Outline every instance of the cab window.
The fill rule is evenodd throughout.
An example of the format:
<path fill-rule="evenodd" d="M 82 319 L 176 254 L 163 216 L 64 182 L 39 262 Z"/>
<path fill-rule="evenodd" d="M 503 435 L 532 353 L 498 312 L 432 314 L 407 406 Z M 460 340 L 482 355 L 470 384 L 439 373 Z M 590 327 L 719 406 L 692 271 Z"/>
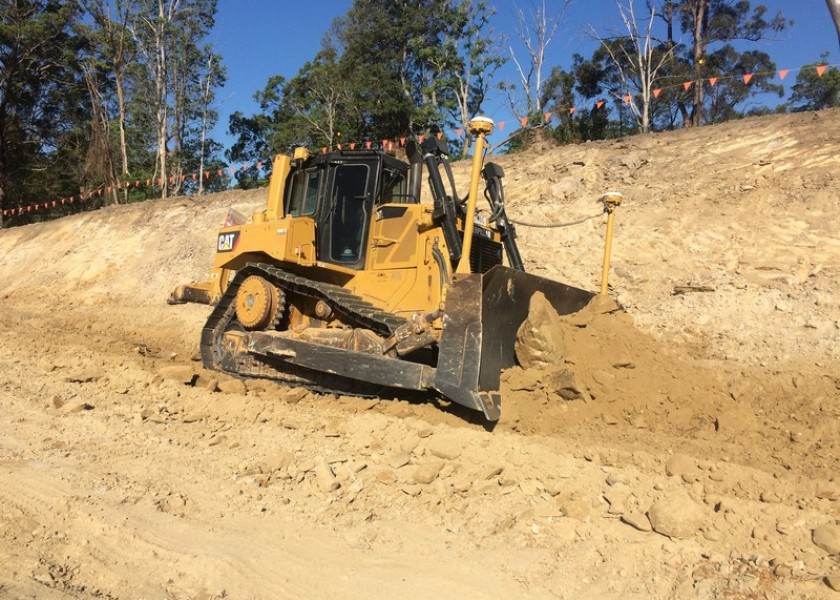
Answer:
<path fill-rule="evenodd" d="M 382 193 L 380 202 L 384 204 L 393 203 L 407 203 L 415 201 L 407 195 L 407 183 L 405 173 L 397 169 L 386 167 L 383 171 L 383 180 Z"/>
<path fill-rule="evenodd" d="M 362 256 L 364 234 L 367 224 L 366 194 L 368 178 L 368 166 L 364 164 L 352 164 L 350 165 L 340 165 L 335 168 L 332 202 L 331 229 L 331 259 L 340 262 L 357 262 Z"/>
<path fill-rule="evenodd" d="M 298 171 L 292 175 L 287 199 L 287 214 L 293 216 L 310 215 L 314 213 L 317 207 L 317 202 L 319 186 L 321 177 L 321 170 L 315 169 L 311 169 L 303 171 Z"/>

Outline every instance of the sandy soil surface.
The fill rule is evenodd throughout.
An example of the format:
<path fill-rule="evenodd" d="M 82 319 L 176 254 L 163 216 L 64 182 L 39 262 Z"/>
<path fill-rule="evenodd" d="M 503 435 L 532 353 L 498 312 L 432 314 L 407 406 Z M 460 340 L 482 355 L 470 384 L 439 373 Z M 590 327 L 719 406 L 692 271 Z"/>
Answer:
<path fill-rule="evenodd" d="M 239 192 L 113 208 L 0 232 L 0 590 L 1 598 L 213 599 L 218 598 L 443 598 L 686 599 L 840 598 L 840 240 L 837 223 L 840 198 L 840 110 L 744 120 L 720 126 L 493 158 L 505 168 L 510 217 L 524 224 L 560 224 L 600 214 L 599 196 L 610 189 L 625 195 L 617 214 L 611 292 L 627 312 L 600 303 L 553 324 L 566 349 L 553 365 L 512 369 L 504 374 L 503 418 L 492 433 L 440 403 L 325 395 L 269 382 L 232 380 L 202 370 L 195 356 L 207 306 L 167 306 L 164 299 L 175 285 L 200 278 L 211 260 L 215 231 L 231 207 L 248 214 L 263 203 L 263 192 Z M 569 228 L 518 227 L 525 264 L 536 273 L 594 290 L 599 286 L 605 219 L 602 215 Z"/>

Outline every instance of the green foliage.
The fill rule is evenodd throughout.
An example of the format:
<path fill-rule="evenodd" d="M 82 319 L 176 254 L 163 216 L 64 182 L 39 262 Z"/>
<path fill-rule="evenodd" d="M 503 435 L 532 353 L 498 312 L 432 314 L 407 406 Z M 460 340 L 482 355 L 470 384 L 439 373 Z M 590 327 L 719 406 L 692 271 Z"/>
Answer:
<path fill-rule="evenodd" d="M 788 105 L 793 111 L 810 110 L 817 110 L 840 106 L 840 71 L 835 67 L 826 67 L 822 77 L 817 73 L 816 66 L 825 66 L 828 62 L 828 53 L 823 53 L 819 61 L 803 67 L 799 72 Z"/>
<path fill-rule="evenodd" d="M 298 145 L 317 148 L 355 141 L 393 139 L 413 133 L 423 133 L 445 124 L 460 127 L 480 110 L 488 92 L 492 74 L 501 62 L 491 40 L 484 36 L 491 11 L 485 0 L 355 0 L 347 14 L 335 21 L 318 54 L 288 81 L 276 75 L 256 97 L 261 112 L 248 116 L 238 113 L 231 117 L 230 130 L 237 139 L 228 153 L 229 160 L 245 161 L 272 155 Z M 239 176 L 239 186 L 251 186 L 259 183 L 248 176 Z"/>
<path fill-rule="evenodd" d="M 155 188 L 137 189 L 132 183 L 162 176 L 154 155 L 160 146 L 156 137 L 158 114 L 167 114 L 166 151 L 174 170 L 162 174 L 181 182 L 181 173 L 211 166 L 221 147 L 204 135 L 218 117 L 213 108 L 215 90 L 225 83 L 225 73 L 219 57 L 202 40 L 212 30 L 217 0 L 81 0 L 70 2 L 55 0 L 0 0 L 0 205 L 5 209 L 79 195 L 110 186 L 112 193 L 98 195 L 85 206 L 117 201 L 137 201 L 156 194 Z M 165 44 L 167 60 L 159 72 L 156 65 L 158 41 Z M 149 82 L 162 73 L 165 93 L 156 97 Z M 35 213 L 25 213 L 14 222 L 30 219 Z M 184 189 L 196 189 L 189 180 Z M 157 112 L 162 100 L 165 112 Z"/>
<path fill-rule="evenodd" d="M 0 13 L 0 205 L 3 209 L 14 208 L 30 200 L 40 201 L 63 194 L 71 195 L 77 189 L 86 135 L 83 125 L 88 116 L 83 106 L 78 105 L 83 89 L 79 82 L 76 54 L 84 43 L 73 31 L 78 19 L 78 11 L 74 3 L 40 0 L 19 0 L 14 2 L 4 1 Z M 62 180 L 56 175 L 57 168 L 65 169 Z"/>

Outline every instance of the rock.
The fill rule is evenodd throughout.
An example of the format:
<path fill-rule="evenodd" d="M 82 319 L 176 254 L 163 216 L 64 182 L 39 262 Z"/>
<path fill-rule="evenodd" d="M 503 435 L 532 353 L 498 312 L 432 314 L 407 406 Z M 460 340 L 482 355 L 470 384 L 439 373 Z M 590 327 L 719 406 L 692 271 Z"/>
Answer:
<path fill-rule="evenodd" d="M 621 515 L 621 521 L 629 525 L 642 532 L 648 532 L 652 531 L 652 526 L 650 521 L 646 515 L 640 512 L 630 511 Z"/>
<path fill-rule="evenodd" d="M 816 496 L 819 499 L 824 499 L 832 501 L 840 500 L 840 486 L 829 484 L 822 488 L 817 491 Z"/>
<path fill-rule="evenodd" d="M 686 538 L 694 536 L 705 521 L 705 514 L 704 509 L 685 494 L 678 494 L 657 502 L 652 505 L 647 514 L 654 531 L 663 535 L 674 538 Z"/>
<path fill-rule="evenodd" d="M 65 400 L 61 396 L 57 395 L 53 395 L 50 400 L 50 404 L 53 408 L 57 409 L 61 409 L 65 404 Z"/>
<path fill-rule="evenodd" d="M 104 373 L 97 370 L 81 370 L 70 375 L 65 378 L 65 381 L 72 383 L 89 383 L 98 381 L 104 377 Z M 167 369 L 163 369 L 164 372 Z M 189 382 L 191 382 L 191 376 Z M 190 372 L 192 372 L 190 367 Z"/>
<path fill-rule="evenodd" d="M 400 453 L 395 455 L 390 459 L 388 464 L 394 469 L 398 469 L 410 463 L 411 458 L 410 454 L 406 453 Z"/>
<path fill-rule="evenodd" d="M 824 580 L 827 586 L 831 589 L 836 592 L 840 592 L 840 574 L 834 574 L 825 577 Z"/>
<path fill-rule="evenodd" d="M 453 438 L 444 438 L 436 437 L 429 441 L 427 448 L 432 455 L 438 458 L 446 460 L 453 460 L 459 457 L 462 453 L 461 446 L 461 442 Z"/>
<path fill-rule="evenodd" d="M 401 491 L 410 496 L 415 497 L 421 494 L 422 488 L 420 485 L 414 484 L 406 484 L 400 487 Z"/>
<path fill-rule="evenodd" d="M 443 467 L 444 463 L 439 461 L 435 461 L 433 462 L 429 462 L 419 466 L 413 474 L 413 480 L 419 484 L 428 484 L 435 480 Z"/>
<path fill-rule="evenodd" d="M 577 383 L 575 379 L 575 375 L 570 369 L 558 369 L 547 373 L 544 377 L 544 387 L 547 392 L 556 394 L 567 400 L 587 399 L 587 394 Z"/>
<path fill-rule="evenodd" d="M 665 468 L 666 474 L 669 476 L 680 476 L 692 473 L 696 470 L 696 465 L 693 459 L 683 454 L 674 454 L 666 461 Z"/>
<path fill-rule="evenodd" d="M 418 437 L 422 439 L 424 439 L 429 437 L 433 435 L 434 431 L 431 427 L 425 427 L 423 428 L 417 432 Z"/>
<path fill-rule="evenodd" d="M 329 464 L 324 459 L 320 459 L 317 463 L 314 470 L 315 472 L 316 480 L 320 489 L 324 492 L 331 492 L 340 488 L 341 484 L 336 478 Z"/>
<path fill-rule="evenodd" d="M 392 469 L 386 468 L 379 471 L 375 474 L 375 479 L 379 482 L 386 485 L 393 485 L 397 480 L 396 475 Z"/>
<path fill-rule="evenodd" d="M 300 401 L 309 394 L 308 390 L 304 388 L 294 388 L 285 393 L 282 397 L 282 401 L 293 404 L 300 402 Z"/>
<path fill-rule="evenodd" d="M 95 407 L 83 401 L 74 401 L 64 404 L 62 407 L 62 411 L 69 414 L 73 414 L 85 411 L 91 410 Z"/>
<path fill-rule="evenodd" d="M 177 366 L 164 367 L 157 372 L 163 379 L 173 381 L 187 385 L 192 385 L 196 376 L 192 367 L 190 366 L 179 365 Z"/>
<path fill-rule="evenodd" d="M 290 452 L 281 451 L 265 458 L 260 465 L 261 471 L 264 473 L 270 473 L 275 471 L 287 469 L 294 462 L 294 455 Z"/>
<path fill-rule="evenodd" d="M 296 467 L 297 467 L 298 471 L 306 473 L 315 469 L 316 467 L 316 462 L 312 459 L 306 458 L 308 459 L 304 459 L 297 463 Z"/>
<path fill-rule="evenodd" d="M 519 483 L 519 487 L 525 495 L 531 497 L 539 495 L 542 491 L 543 487 L 539 481 L 531 479 L 523 481 Z"/>
<path fill-rule="evenodd" d="M 543 368 L 549 365 L 561 363 L 566 354 L 566 349 L 563 331 L 563 323 L 560 317 L 542 292 L 537 292 L 531 297 L 528 316 L 517 332 L 515 344 L 515 353 L 519 364 L 526 368 L 532 367 Z"/>
<path fill-rule="evenodd" d="M 489 480 L 502 474 L 504 467 L 500 466 L 488 466 L 482 474 L 480 478 L 484 480 Z"/>
<path fill-rule="evenodd" d="M 238 394 L 243 395 L 247 393 L 247 389 L 245 384 L 242 380 L 236 379 L 229 379 L 218 383 L 218 389 L 222 392 L 228 394 Z"/>
<path fill-rule="evenodd" d="M 812 540 L 814 544 L 832 555 L 840 554 L 840 526 L 833 524 L 825 524 L 814 529 L 812 535 Z"/>
<path fill-rule="evenodd" d="M 582 521 L 589 519 L 591 512 L 591 505 L 589 501 L 576 495 L 560 497 L 558 504 L 561 514 L 565 517 Z"/>

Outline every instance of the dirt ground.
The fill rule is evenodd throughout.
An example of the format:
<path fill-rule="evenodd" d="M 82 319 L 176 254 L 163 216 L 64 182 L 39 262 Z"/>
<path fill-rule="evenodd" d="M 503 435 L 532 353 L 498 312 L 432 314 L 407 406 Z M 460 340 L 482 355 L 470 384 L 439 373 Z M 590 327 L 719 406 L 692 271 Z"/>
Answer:
<path fill-rule="evenodd" d="M 216 231 L 231 206 L 248 215 L 264 201 L 262 190 L 117 207 L 0 232 L 0 582 L 0 598 L 159 599 L 378 598 L 747 599 L 840 598 L 840 236 L 840 110 L 752 119 L 711 127 L 492 158 L 505 168 L 509 214 L 517 222 L 522 253 L 531 272 L 593 290 L 600 284 L 605 216 L 568 227 L 532 227 L 599 216 L 598 198 L 610 189 L 625 195 L 617 214 L 610 291 L 626 312 L 599 303 L 554 324 L 566 350 L 554 365 L 513 369 L 503 374 L 503 418 L 492 432 L 440 403 L 325 395 L 268 382 L 230 380 L 201 370 L 195 354 L 207 306 L 167 306 L 164 299 L 176 285 L 200 278 L 211 260 Z M 463 189 L 466 164 L 455 168 Z"/>

